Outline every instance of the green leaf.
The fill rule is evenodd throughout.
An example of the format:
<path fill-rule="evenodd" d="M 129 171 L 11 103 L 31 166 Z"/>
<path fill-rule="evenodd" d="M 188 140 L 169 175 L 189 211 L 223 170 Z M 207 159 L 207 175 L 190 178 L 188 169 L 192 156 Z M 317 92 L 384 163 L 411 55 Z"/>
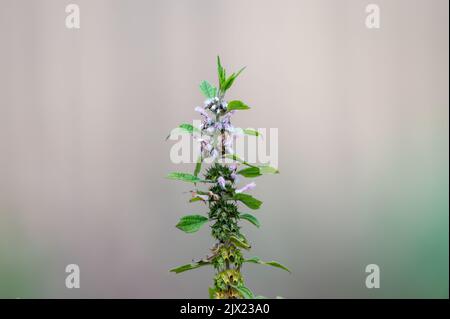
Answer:
<path fill-rule="evenodd" d="M 244 161 L 237 156 L 236 154 L 226 154 L 224 157 L 228 158 L 241 163 L 250 167 L 257 167 L 255 166 L 250 164 L 245 161 Z"/>
<path fill-rule="evenodd" d="M 237 172 L 239 174 L 245 177 L 250 178 L 256 177 L 260 176 L 264 174 L 277 174 L 279 173 L 278 169 L 274 168 L 273 167 L 264 165 L 265 166 L 251 166 L 248 168 L 243 169 Z"/>
<path fill-rule="evenodd" d="M 200 267 L 203 266 L 210 264 L 209 262 L 201 261 L 199 262 L 198 262 L 187 264 L 174 268 L 170 269 L 170 272 L 179 273 L 189 270 L 195 269 Z"/>
<path fill-rule="evenodd" d="M 260 226 L 260 224 L 257 218 L 254 216 L 250 214 L 246 213 L 247 214 L 242 214 L 238 217 L 241 219 L 247 220 L 248 221 L 254 225 L 259 228 Z"/>
<path fill-rule="evenodd" d="M 190 203 L 199 201 L 203 201 L 205 200 L 199 197 L 194 197 L 189 200 Z"/>
<path fill-rule="evenodd" d="M 230 236 L 230 241 L 236 245 L 237 246 L 248 250 L 249 249 L 252 247 L 244 240 L 246 239 L 241 239 L 235 236 Z"/>
<path fill-rule="evenodd" d="M 191 134 L 195 132 L 198 133 L 201 131 L 197 128 L 196 128 L 191 124 L 184 123 L 182 124 L 181 124 L 176 128 L 173 129 L 166 138 L 166 140 L 169 139 L 172 134 L 181 133 L 186 133 Z"/>
<path fill-rule="evenodd" d="M 223 91 L 225 91 L 229 89 L 231 87 L 235 80 L 241 73 L 245 68 L 244 66 L 243 68 L 236 73 L 236 74 L 234 73 L 226 80 L 223 86 Z"/>
<path fill-rule="evenodd" d="M 248 135 L 255 136 L 260 136 L 260 133 L 258 131 L 250 129 L 244 129 L 243 132 Z"/>
<path fill-rule="evenodd" d="M 278 169 L 274 168 L 270 166 L 265 166 L 266 165 L 262 166 L 259 166 L 259 170 L 261 174 L 277 174 L 279 173 Z"/>
<path fill-rule="evenodd" d="M 188 173 L 176 172 L 172 172 L 167 175 L 167 178 L 177 180 L 194 183 L 203 182 L 208 182 L 206 181 L 201 179 L 194 175 Z"/>
<path fill-rule="evenodd" d="M 204 223 L 205 224 L 208 220 L 209 219 L 205 217 L 200 215 L 189 215 L 187 216 L 183 216 L 180 220 L 176 226 L 178 228 L 183 231 L 187 233 L 192 233 L 198 231 Z"/>
<path fill-rule="evenodd" d="M 238 71 L 234 77 L 236 78 L 247 68 L 245 67 L 242 68 Z"/>
<path fill-rule="evenodd" d="M 222 66 L 221 63 L 220 58 L 221 57 L 217 56 L 217 64 L 218 72 L 219 86 L 220 90 L 224 91 L 223 90 L 223 87 L 225 83 L 226 78 L 226 74 L 225 70 Z"/>
<path fill-rule="evenodd" d="M 227 111 L 236 110 L 245 110 L 250 109 L 250 107 L 242 102 L 243 101 L 234 100 L 232 101 L 230 101 L 227 106 Z"/>
<path fill-rule="evenodd" d="M 194 125 L 190 124 L 184 123 L 182 124 L 180 124 L 179 127 L 180 129 L 184 130 L 189 133 L 198 132 L 200 131 L 196 128 L 192 126 Z"/>
<path fill-rule="evenodd" d="M 213 287 L 209 287 L 208 291 L 209 293 L 209 297 L 210 299 L 214 299 L 214 294 L 216 293 L 216 289 Z"/>
<path fill-rule="evenodd" d="M 199 157 L 196 164 L 194 172 L 194 176 L 197 177 L 201 169 L 202 163 L 202 156 L 199 156 Z"/>
<path fill-rule="evenodd" d="M 200 87 L 199 85 L 201 91 L 204 95 L 204 96 L 208 98 L 212 98 L 216 96 L 217 90 L 214 86 L 213 86 L 207 81 L 203 81 L 202 83 L 201 81 Z"/>
<path fill-rule="evenodd" d="M 245 177 L 250 178 L 261 176 L 260 169 L 257 167 L 249 167 L 244 169 L 243 169 L 237 172 L 239 174 Z"/>
<path fill-rule="evenodd" d="M 261 201 L 255 198 L 250 195 L 242 193 L 238 193 L 240 194 L 235 194 L 232 199 L 241 201 L 244 204 L 248 207 L 255 210 L 255 209 L 259 209 L 262 203 Z"/>
<path fill-rule="evenodd" d="M 232 285 L 232 287 L 236 289 L 242 296 L 245 299 L 254 299 L 254 295 L 252 291 L 248 288 L 242 285 L 238 286 L 236 286 Z"/>
<path fill-rule="evenodd" d="M 244 262 L 246 262 L 258 264 L 267 265 L 278 268 L 282 269 L 290 273 L 292 272 L 285 266 L 275 261 L 270 261 L 266 262 L 261 260 L 259 257 L 256 256 L 249 259 L 244 260 Z"/>
<path fill-rule="evenodd" d="M 268 265 L 278 268 L 282 269 L 290 273 L 292 272 L 285 266 L 275 261 L 268 261 L 270 262 L 265 262 L 266 265 Z"/>

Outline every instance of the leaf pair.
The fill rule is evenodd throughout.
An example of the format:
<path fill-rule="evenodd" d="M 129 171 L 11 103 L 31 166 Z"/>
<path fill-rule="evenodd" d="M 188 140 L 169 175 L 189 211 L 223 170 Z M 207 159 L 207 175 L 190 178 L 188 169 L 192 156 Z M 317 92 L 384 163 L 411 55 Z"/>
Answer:
<path fill-rule="evenodd" d="M 221 64 L 220 58 L 218 55 L 217 60 L 218 75 L 219 83 L 219 88 L 220 92 L 224 93 L 231 87 L 235 80 L 245 68 L 245 67 L 240 70 L 236 73 L 231 74 L 228 78 L 226 75 L 226 72 L 224 68 L 223 68 Z"/>

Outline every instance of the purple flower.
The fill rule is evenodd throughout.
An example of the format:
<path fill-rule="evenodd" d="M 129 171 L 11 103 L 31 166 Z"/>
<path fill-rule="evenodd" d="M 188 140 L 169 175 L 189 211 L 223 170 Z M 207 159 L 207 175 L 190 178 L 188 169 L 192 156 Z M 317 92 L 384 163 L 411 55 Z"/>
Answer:
<path fill-rule="evenodd" d="M 226 189 L 225 188 L 226 181 L 225 180 L 221 175 L 217 180 L 218 183 L 222 189 Z"/>
<path fill-rule="evenodd" d="M 236 189 L 236 193 L 242 193 L 255 188 L 256 186 L 257 185 L 253 182 L 252 182 L 237 190 Z"/>

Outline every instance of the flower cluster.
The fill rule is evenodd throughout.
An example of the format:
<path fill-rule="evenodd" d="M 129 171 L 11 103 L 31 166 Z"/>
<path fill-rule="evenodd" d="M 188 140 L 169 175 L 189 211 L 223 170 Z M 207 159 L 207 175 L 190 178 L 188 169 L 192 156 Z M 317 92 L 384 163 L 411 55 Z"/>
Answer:
<path fill-rule="evenodd" d="M 222 99 L 215 97 L 214 98 L 205 100 L 203 107 L 198 106 L 194 109 L 202 116 L 200 127 L 200 135 L 195 137 L 200 144 L 202 157 L 205 158 L 210 158 L 213 160 L 217 158 L 221 155 L 233 153 L 233 137 L 239 135 L 231 123 L 231 119 L 235 111 L 227 111 L 227 103 Z"/>

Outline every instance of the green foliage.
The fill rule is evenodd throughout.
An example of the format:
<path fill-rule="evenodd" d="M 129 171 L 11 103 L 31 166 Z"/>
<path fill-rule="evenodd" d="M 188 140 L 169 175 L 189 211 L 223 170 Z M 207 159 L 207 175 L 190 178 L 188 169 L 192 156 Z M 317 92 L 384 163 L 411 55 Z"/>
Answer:
<path fill-rule="evenodd" d="M 181 217 L 176 227 L 187 233 L 197 232 L 206 223 L 211 222 L 211 235 L 217 243 L 211 248 L 211 255 L 204 258 L 169 270 L 175 273 L 180 273 L 207 265 L 211 265 L 215 269 L 214 285 L 208 289 L 209 297 L 216 299 L 243 299 L 264 298 L 256 295 L 245 285 L 241 270 L 244 263 L 255 263 L 274 267 L 289 271 L 287 267 L 275 261 L 264 262 L 257 257 L 245 259 L 242 251 L 251 249 L 249 242 L 241 231 L 240 222 L 244 219 L 259 228 L 260 224 L 257 218 L 251 214 L 245 213 L 241 214 L 238 208 L 239 202 L 251 209 L 255 210 L 261 208 L 262 202 L 250 195 L 237 191 L 237 174 L 247 178 L 252 178 L 267 174 L 277 174 L 278 170 L 266 165 L 254 165 L 242 160 L 235 154 L 229 154 L 223 144 L 218 144 L 226 134 L 233 136 L 244 134 L 252 136 L 261 136 L 257 130 L 237 128 L 228 134 L 223 127 L 214 129 L 214 137 L 210 135 L 211 141 L 203 140 L 207 147 L 207 152 L 214 151 L 219 155 L 217 159 L 227 158 L 247 166 L 237 171 L 236 164 L 231 167 L 216 160 L 209 166 L 203 164 L 203 156 L 208 157 L 203 148 L 201 155 L 197 160 L 193 174 L 178 172 L 172 172 L 166 176 L 170 179 L 184 181 L 194 185 L 189 202 L 202 202 L 209 211 L 204 215 L 190 215 Z M 230 111 L 251 109 L 248 105 L 239 100 L 234 100 L 227 103 L 224 99 L 226 91 L 231 87 L 244 68 L 228 76 L 219 59 L 217 56 L 218 88 L 206 81 L 201 82 L 199 86 L 202 93 L 207 99 L 204 110 L 210 114 L 211 118 L 204 117 L 200 130 L 189 124 L 182 124 L 170 133 L 185 133 L 192 134 L 197 133 L 204 134 L 205 130 L 212 127 L 226 115 L 229 124 L 231 115 Z"/>
<path fill-rule="evenodd" d="M 254 216 L 250 214 L 246 213 L 247 214 L 242 214 L 238 217 L 241 219 L 247 220 L 248 221 L 254 225 L 259 228 L 260 226 L 260 224 L 257 218 Z"/>
<path fill-rule="evenodd" d="M 245 67 L 241 69 L 236 73 L 231 74 L 228 78 L 226 75 L 226 72 L 224 68 L 223 68 L 221 64 L 220 58 L 218 55 L 217 60 L 217 65 L 219 84 L 219 90 L 223 93 L 224 93 L 231 87 L 235 80 L 241 73 L 245 68 Z"/>
<path fill-rule="evenodd" d="M 266 262 L 261 260 L 260 258 L 255 256 L 249 259 L 247 259 L 243 262 L 252 263 L 260 264 L 265 265 L 266 265 L 282 269 L 290 273 L 291 271 L 285 266 L 278 262 L 274 261 L 270 261 Z"/>
<path fill-rule="evenodd" d="M 258 131 L 250 129 L 245 129 L 243 130 L 245 134 L 255 136 L 260 136 L 260 133 Z"/>
<path fill-rule="evenodd" d="M 235 245 L 241 248 L 243 248 L 247 250 L 251 248 L 251 247 L 241 235 L 241 238 L 239 238 L 233 235 L 229 237 L 230 241 Z"/>
<path fill-rule="evenodd" d="M 237 172 L 239 174 L 245 177 L 250 178 L 257 177 L 262 175 L 259 168 L 257 167 L 250 167 L 243 169 Z"/>
<path fill-rule="evenodd" d="M 209 265 L 210 263 L 205 261 L 201 261 L 199 262 L 191 263 L 187 264 L 174 268 L 170 269 L 170 272 L 179 273 L 194 269 L 198 268 L 202 266 Z"/>
<path fill-rule="evenodd" d="M 180 220 L 176 227 L 183 231 L 187 233 L 192 233 L 198 231 L 208 220 L 209 219 L 205 217 L 200 215 L 190 215 L 186 216 L 183 216 Z"/>
<path fill-rule="evenodd" d="M 202 180 L 196 176 L 188 173 L 174 172 L 167 174 L 167 178 L 177 180 L 194 183 L 203 182 L 207 182 L 204 180 Z"/>
<path fill-rule="evenodd" d="M 194 172 L 194 176 L 197 177 L 201 170 L 202 162 L 202 158 L 200 155 L 199 157 L 196 164 Z"/>
<path fill-rule="evenodd" d="M 221 57 L 217 56 L 217 67 L 218 71 L 219 87 L 220 90 L 223 91 L 223 88 L 226 81 L 226 72 L 224 68 L 223 68 L 221 64 L 220 58 Z"/>
<path fill-rule="evenodd" d="M 216 97 L 217 89 L 213 86 L 207 81 L 202 81 L 199 87 L 200 87 L 201 92 L 203 93 L 205 97 L 210 98 Z"/>
<path fill-rule="evenodd" d="M 242 102 L 243 101 L 234 100 L 229 102 L 227 108 L 228 111 L 235 110 L 246 110 L 250 109 L 250 107 Z"/>
<path fill-rule="evenodd" d="M 209 295 L 210 300 L 211 299 L 214 299 L 215 297 L 215 295 L 217 291 L 215 287 L 209 287 L 208 291 Z"/>
<path fill-rule="evenodd" d="M 276 169 L 272 167 L 268 166 L 259 166 L 260 173 L 263 174 L 277 174 L 279 173 L 278 169 Z"/>
<path fill-rule="evenodd" d="M 166 140 L 173 134 L 182 133 L 186 133 L 191 134 L 196 133 L 200 133 L 199 129 L 194 127 L 193 125 L 185 123 L 181 124 L 176 128 L 173 129 L 166 138 Z"/>
<path fill-rule="evenodd" d="M 238 171 L 238 174 L 248 178 L 252 178 L 260 176 L 264 174 L 278 174 L 279 172 L 278 170 L 272 167 L 263 165 L 265 166 L 252 166 Z"/>
<path fill-rule="evenodd" d="M 254 210 L 259 209 L 263 202 L 247 194 L 240 193 L 234 195 L 233 200 L 237 200 L 240 201 L 248 207 Z"/>
<path fill-rule="evenodd" d="M 255 299 L 253 292 L 248 288 L 243 285 L 239 285 L 241 286 L 233 286 L 241 295 L 244 299 Z"/>

